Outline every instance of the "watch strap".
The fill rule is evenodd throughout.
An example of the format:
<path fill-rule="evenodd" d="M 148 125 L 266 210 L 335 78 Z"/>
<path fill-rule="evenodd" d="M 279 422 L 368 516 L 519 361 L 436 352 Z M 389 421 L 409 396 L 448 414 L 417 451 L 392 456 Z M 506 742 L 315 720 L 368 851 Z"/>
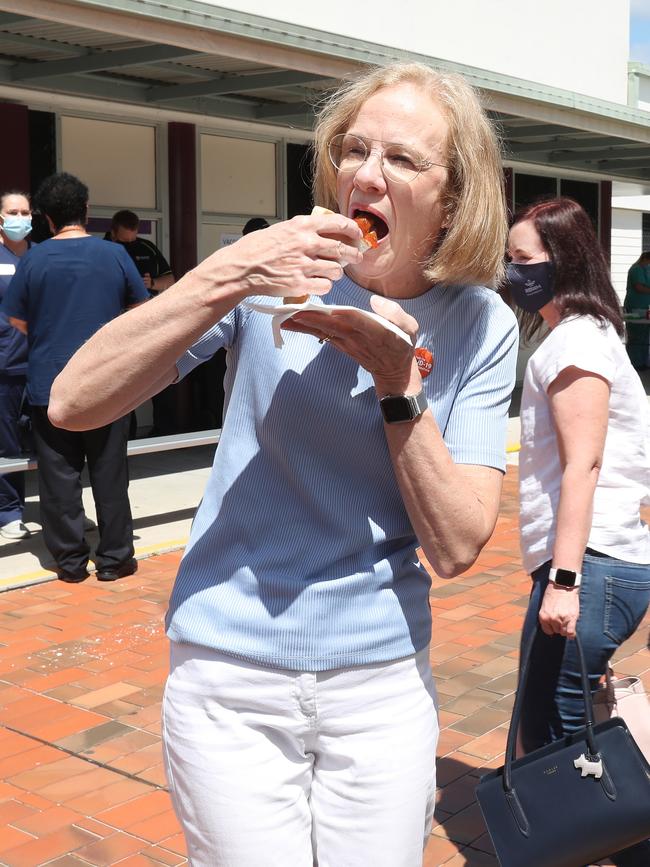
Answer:
<path fill-rule="evenodd" d="M 419 393 L 415 395 L 398 395 L 390 394 L 380 398 L 379 402 L 385 422 L 389 424 L 408 422 L 412 421 L 420 416 L 428 407 L 428 402 L 423 388 Z"/>

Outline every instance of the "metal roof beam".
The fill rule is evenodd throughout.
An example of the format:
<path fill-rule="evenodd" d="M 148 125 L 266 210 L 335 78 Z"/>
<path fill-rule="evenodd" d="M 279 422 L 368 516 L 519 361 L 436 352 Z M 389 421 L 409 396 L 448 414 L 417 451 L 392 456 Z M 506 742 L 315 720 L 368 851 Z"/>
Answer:
<path fill-rule="evenodd" d="M 135 101 L 143 102 L 147 88 L 141 84 L 116 80 L 98 76 L 74 76 L 62 76 L 57 82 L 57 91 L 81 96 L 98 97 L 104 99 Z M 11 75 L 12 66 L 0 65 L 0 82 L 15 84 Z M 33 86 L 47 91 L 52 91 L 46 82 L 36 81 Z"/>
<path fill-rule="evenodd" d="M 612 170 L 632 170 L 645 169 L 650 170 L 650 155 L 647 159 L 629 163 L 629 162 L 613 160 L 602 160 L 597 162 L 596 168 L 599 170 L 603 170 L 607 171 Z"/>
<path fill-rule="evenodd" d="M 78 96 L 104 99 L 135 105 L 144 105 L 148 86 L 141 84 L 100 75 L 91 76 L 63 76 L 57 80 L 57 92 Z M 251 101 L 224 98 L 218 99 L 199 98 L 182 100 L 168 107 L 175 109 L 211 116 L 221 116 L 235 119 L 256 120 L 256 104 Z M 13 84 L 10 77 L 11 67 L 0 62 L 0 84 L 4 83 Z M 35 82 L 33 87 L 46 93 L 51 91 L 45 82 Z"/>
<path fill-rule="evenodd" d="M 0 28 L 11 26 L 33 20 L 31 17 L 16 13 L 0 12 Z"/>
<path fill-rule="evenodd" d="M 486 113 L 492 122 L 498 123 L 506 123 L 511 120 L 515 119 L 515 116 L 501 112 L 496 111 L 489 108 Z"/>
<path fill-rule="evenodd" d="M 554 137 L 548 141 L 523 143 L 506 140 L 506 144 L 514 151 L 518 153 L 545 153 L 551 151 L 564 149 L 574 151 L 587 151 L 594 148 L 613 147 L 626 147 L 644 146 L 640 143 L 630 142 L 624 139 L 603 136 L 599 138 L 583 139 Z"/>
<path fill-rule="evenodd" d="M 629 172 L 632 170 L 636 172 L 650 172 L 650 159 L 644 163 L 630 165 L 617 163 L 601 162 L 595 167 L 598 171 L 608 173 L 614 173 L 624 177 L 630 177 Z M 587 169 L 593 169 L 594 167 L 587 166 Z M 625 174 L 620 174 L 625 170 Z"/>
<path fill-rule="evenodd" d="M 143 83 L 99 75 L 77 76 L 73 75 L 61 76 L 57 81 L 57 92 L 71 95 L 109 100 L 136 105 L 145 105 L 149 87 Z M 200 97 L 190 98 L 168 103 L 167 108 L 213 117 L 221 117 L 239 120 L 256 121 L 259 107 L 255 101 L 223 96 L 219 98 Z M 0 83 L 15 84 L 11 78 L 11 65 L 0 60 Z M 35 81 L 33 87 L 46 93 L 52 91 L 46 82 Z M 308 119 L 304 128 L 309 128 L 311 124 Z"/>
<path fill-rule="evenodd" d="M 646 146 L 635 150 L 625 150 L 613 148 L 605 149 L 598 151 L 594 151 L 577 154 L 572 151 L 561 152 L 557 149 L 551 149 L 548 159 L 552 162 L 577 163 L 609 161 L 626 166 L 631 166 L 640 160 L 650 159 L 650 149 Z"/>
<path fill-rule="evenodd" d="M 502 125 L 502 135 L 515 139 L 539 137 L 557 135 L 569 135 L 582 132 L 571 127 L 558 125 L 540 123 L 535 125 L 523 126 L 518 127 L 514 126 Z"/>
<path fill-rule="evenodd" d="M 227 97 L 212 99 L 208 97 L 189 97 L 184 99 L 167 103 L 165 107 L 173 110 L 186 111 L 201 115 L 251 121 L 257 120 L 257 107 L 254 102 L 237 100 L 228 101 Z"/>
<path fill-rule="evenodd" d="M 83 56 L 62 60 L 31 63 L 24 62 L 16 64 L 12 67 L 12 80 L 19 81 L 92 72 L 120 68 L 120 67 L 153 63 L 196 54 L 198 52 L 167 45 L 149 45 L 149 46 L 105 52 L 99 52 Z"/>
<path fill-rule="evenodd" d="M 155 86 L 150 89 L 148 101 L 153 102 L 165 101 L 188 97 L 241 93 L 263 89 L 289 87 L 327 79 L 322 74 L 285 71 L 278 72 L 246 75 L 232 75 L 184 85 L 168 86 Z"/>
<path fill-rule="evenodd" d="M 306 115 L 313 119 L 313 109 L 311 105 L 302 102 L 296 103 L 270 103 L 258 106 L 255 114 L 256 118 L 267 120 L 276 118 L 295 117 L 301 115 Z"/>
<path fill-rule="evenodd" d="M 93 52 L 91 49 L 86 49 L 81 46 L 18 34 L 3 31 L 0 34 L 0 42 L 4 43 L 7 42 L 31 48 L 58 52 L 62 55 L 74 56 L 76 57 L 85 56 Z"/>

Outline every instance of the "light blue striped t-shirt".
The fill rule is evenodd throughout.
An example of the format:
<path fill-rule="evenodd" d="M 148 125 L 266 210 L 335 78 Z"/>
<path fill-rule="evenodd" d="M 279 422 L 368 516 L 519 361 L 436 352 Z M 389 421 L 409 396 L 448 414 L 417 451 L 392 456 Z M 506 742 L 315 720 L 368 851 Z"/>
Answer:
<path fill-rule="evenodd" d="M 270 316 L 238 306 L 199 340 L 177 363 L 179 378 L 225 345 L 229 362 L 225 381 L 227 410 L 212 472 L 176 579 L 167 620 L 171 640 L 206 646 L 251 662 L 295 670 L 318 671 L 397 659 L 422 649 L 430 641 L 429 577 L 416 556 L 417 540 L 401 498 L 386 443 L 382 418 L 371 375 L 346 355 L 308 335 L 286 332 L 284 348 L 274 349 Z M 454 461 L 505 469 L 505 422 L 515 375 L 518 335 L 515 317 L 494 291 L 481 286 L 437 286 L 417 298 L 398 301 L 420 324 L 417 345 L 431 349 L 436 365 L 423 383 L 430 406 Z M 346 304 L 369 310 L 370 293 L 344 276 L 318 304 Z"/>

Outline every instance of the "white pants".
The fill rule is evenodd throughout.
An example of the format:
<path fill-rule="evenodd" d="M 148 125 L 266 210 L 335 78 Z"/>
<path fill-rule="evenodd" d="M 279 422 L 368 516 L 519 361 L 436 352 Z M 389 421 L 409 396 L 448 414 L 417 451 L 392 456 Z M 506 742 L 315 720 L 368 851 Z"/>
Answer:
<path fill-rule="evenodd" d="M 396 662 L 320 673 L 304 673 L 256 666 L 198 646 L 171 644 L 171 667 L 163 702 L 163 738 L 166 768 L 174 805 L 186 836 L 190 862 L 195 867 L 419 867 L 432 820 L 435 796 L 435 753 L 438 736 L 437 701 L 427 650 Z"/>

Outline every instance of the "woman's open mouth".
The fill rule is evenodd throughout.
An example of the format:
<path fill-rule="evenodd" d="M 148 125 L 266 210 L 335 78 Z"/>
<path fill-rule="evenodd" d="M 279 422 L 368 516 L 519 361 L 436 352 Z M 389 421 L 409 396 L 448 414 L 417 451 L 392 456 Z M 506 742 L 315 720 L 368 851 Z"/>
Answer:
<path fill-rule="evenodd" d="M 376 247 L 380 241 L 388 235 L 389 231 L 387 223 L 378 215 L 374 213 L 360 209 L 354 209 L 352 217 L 363 233 L 363 240 L 367 243 L 369 247 Z"/>

